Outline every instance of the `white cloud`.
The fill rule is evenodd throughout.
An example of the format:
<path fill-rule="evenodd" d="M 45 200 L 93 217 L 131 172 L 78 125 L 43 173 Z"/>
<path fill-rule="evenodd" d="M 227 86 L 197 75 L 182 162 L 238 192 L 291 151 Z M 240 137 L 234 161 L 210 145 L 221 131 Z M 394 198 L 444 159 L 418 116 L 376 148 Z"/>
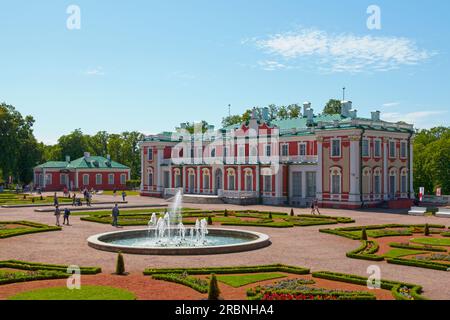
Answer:
<path fill-rule="evenodd" d="M 417 128 L 423 128 L 425 129 L 444 124 L 444 122 L 441 116 L 447 113 L 447 111 L 435 110 L 437 111 L 421 111 L 406 113 L 395 112 L 389 113 L 382 113 L 381 116 L 382 120 L 390 122 L 396 122 L 403 121 L 407 123 L 413 124 Z"/>
<path fill-rule="evenodd" d="M 259 61 L 258 64 L 263 70 L 269 71 L 273 71 L 281 69 L 285 69 L 289 68 L 289 67 L 277 61 L 271 60 L 266 60 L 262 61 Z"/>
<path fill-rule="evenodd" d="M 102 67 L 95 67 L 97 68 L 92 68 L 87 70 L 85 73 L 86 75 L 91 76 L 101 76 L 105 74 Z"/>
<path fill-rule="evenodd" d="M 394 107 L 400 105 L 400 102 L 389 102 L 382 104 L 382 107 L 387 107 L 385 108 Z"/>
<path fill-rule="evenodd" d="M 332 34 L 316 29 L 301 29 L 295 32 L 289 32 L 272 35 L 263 40 L 247 39 L 241 42 L 245 44 L 250 42 L 255 43 L 257 47 L 270 55 L 280 57 L 292 63 L 309 63 L 311 59 L 321 70 L 329 72 L 347 72 L 354 73 L 393 70 L 405 65 L 416 65 L 428 59 L 436 53 L 425 50 L 419 49 L 413 40 L 401 37 L 391 37 L 357 36 L 349 33 L 339 34 Z"/>

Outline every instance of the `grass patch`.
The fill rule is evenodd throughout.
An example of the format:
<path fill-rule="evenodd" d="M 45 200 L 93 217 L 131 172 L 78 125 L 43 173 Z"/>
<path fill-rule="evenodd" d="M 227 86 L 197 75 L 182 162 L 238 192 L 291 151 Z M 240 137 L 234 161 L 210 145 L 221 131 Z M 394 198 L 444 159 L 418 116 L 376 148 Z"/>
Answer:
<path fill-rule="evenodd" d="M 236 275 L 221 275 L 217 276 L 217 280 L 228 285 L 236 288 L 241 287 L 246 285 L 263 281 L 267 280 L 283 278 L 287 276 L 280 273 L 254 273 L 256 274 Z"/>
<path fill-rule="evenodd" d="M 41 196 L 18 194 L 7 193 L 5 194 L 0 194 L 0 206 L 5 205 L 23 205 L 46 204 L 53 204 L 54 202 L 53 196 L 43 196 L 41 199 Z M 64 197 L 58 197 L 59 203 L 71 203 L 72 201 L 71 199 Z"/>
<path fill-rule="evenodd" d="M 2 221 L 0 224 L 0 239 L 5 238 L 13 237 L 27 234 L 44 232 L 55 231 L 60 231 L 62 227 L 51 226 L 39 223 L 27 221 Z"/>
<path fill-rule="evenodd" d="M 411 250 L 409 249 L 395 248 L 384 254 L 384 257 L 387 258 L 398 258 L 410 255 L 414 255 L 421 254 L 425 253 L 425 251 Z"/>
<path fill-rule="evenodd" d="M 412 239 L 410 240 L 411 242 L 425 245 L 444 246 L 450 246 L 450 239 L 442 238 L 415 238 L 417 239 Z"/>
<path fill-rule="evenodd" d="M 140 194 L 140 192 L 139 191 L 135 191 L 125 190 L 127 196 L 139 196 Z M 113 195 L 113 191 L 107 190 L 106 190 L 102 192 L 102 195 Z M 116 195 L 116 196 L 121 198 L 122 196 L 122 191 L 124 190 L 117 190 Z"/>
<path fill-rule="evenodd" d="M 71 290 L 66 287 L 47 288 L 29 291 L 18 294 L 9 298 L 9 300 L 135 300 L 136 298 L 132 292 L 117 288 L 105 286 L 81 286 L 81 290 Z"/>

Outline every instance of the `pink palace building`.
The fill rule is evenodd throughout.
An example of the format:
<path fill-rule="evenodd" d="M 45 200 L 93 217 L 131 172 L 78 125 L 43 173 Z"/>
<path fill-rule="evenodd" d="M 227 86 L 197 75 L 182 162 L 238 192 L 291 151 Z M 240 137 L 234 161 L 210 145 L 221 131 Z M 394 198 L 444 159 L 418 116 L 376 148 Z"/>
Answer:
<path fill-rule="evenodd" d="M 409 207 L 414 198 L 413 183 L 413 147 L 414 126 L 403 122 L 393 123 L 381 120 L 379 111 L 371 112 L 371 118 L 359 118 L 350 101 L 343 101 L 341 114 L 323 114 L 315 115 L 310 103 L 304 103 L 302 112 L 299 118 L 270 121 L 268 107 L 259 112 L 254 110 L 249 121 L 215 131 L 211 125 L 207 131 L 197 130 L 192 136 L 186 132 L 186 123 L 174 131 L 147 136 L 140 144 L 142 162 L 141 195 L 156 197 L 169 197 L 180 191 L 185 195 L 194 195 L 198 198 L 216 198 L 226 203 L 307 206 L 316 199 L 321 207 L 346 208 L 355 209 L 364 206 L 373 207 L 384 205 L 392 208 Z"/>

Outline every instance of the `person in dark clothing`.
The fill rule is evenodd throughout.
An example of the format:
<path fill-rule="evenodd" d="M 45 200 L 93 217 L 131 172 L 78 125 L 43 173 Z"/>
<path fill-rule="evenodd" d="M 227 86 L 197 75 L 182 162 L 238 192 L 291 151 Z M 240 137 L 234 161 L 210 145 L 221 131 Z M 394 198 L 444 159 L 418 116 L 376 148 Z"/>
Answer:
<path fill-rule="evenodd" d="M 118 206 L 117 202 L 112 210 L 112 215 L 113 219 L 112 226 L 118 227 L 118 217 L 120 213 Z"/>
<path fill-rule="evenodd" d="M 58 197 L 56 191 L 54 194 L 54 206 L 58 206 L 59 204 L 59 202 Z"/>
<path fill-rule="evenodd" d="M 122 198 L 124 203 L 126 201 L 126 197 L 127 195 L 125 191 L 122 191 Z"/>
<path fill-rule="evenodd" d="M 65 223 L 68 227 L 70 225 L 69 222 L 69 217 L 71 213 L 69 209 L 66 207 L 64 211 L 63 224 L 64 225 Z"/>

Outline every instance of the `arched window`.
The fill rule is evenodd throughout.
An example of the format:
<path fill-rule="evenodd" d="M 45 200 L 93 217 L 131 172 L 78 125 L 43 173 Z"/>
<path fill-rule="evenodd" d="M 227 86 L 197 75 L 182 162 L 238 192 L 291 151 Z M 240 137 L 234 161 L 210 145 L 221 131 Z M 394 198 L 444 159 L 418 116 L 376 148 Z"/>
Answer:
<path fill-rule="evenodd" d="M 381 172 L 381 168 L 378 167 L 374 169 L 373 180 L 373 188 L 374 192 L 373 192 L 375 196 L 380 196 L 381 194 L 381 176 L 382 178 Z"/>
<path fill-rule="evenodd" d="M 253 170 L 249 168 L 247 168 L 244 170 L 245 180 L 245 190 L 248 191 L 253 191 Z"/>
<path fill-rule="evenodd" d="M 206 168 L 205 167 L 202 171 L 203 175 L 203 187 L 204 191 L 210 189 L 210 170 Z"/>
<path fill-rule="evenodd" d="M 194 193 L 195 191 L 195 170 L 193 168 L 189 168 L 188 171 L 188 190 L 190 193 Z"/>
<path fill-rule="evenodd" d="M 391 199 L 394 199 L 396 197 L 397 189 L 397 179 L 398 173 L 396 168 L 391 168 L 389 171 L 389 195 Z"/>
<path fill-rule="evenodd" d="M 408 180 L 408 172 L 407 168 L 403 168 L 401 169 L 400 182 L 400 192 L 403 194 L 406 194 L 408 191 L 408 186 L 407 188 Z M 403 196 L 405 195 L 401 195 Z"/>
<path fill-rule="evenodd" d="M 338 167 L 332 167 L 330 170 L 330 181 L 331 189 L 330 187 L 331 194 L 335 195 L 339 195 L 341 194 L 342 174 L 342 169 Z"/>
<path fill-rule="evenodd" d="M 148 181 L 147 181 L 149 186 L 153 186 L 154 185 L 154 181 L 153 170 L 152 168 L 149 168 L 147 173 L 148 175 Z"/>
<path fill-rule="evenodd" d="M 216 148 L 212 148 L 211 153 L 211 157 L 214 158 L 216 157 Z"/>
<path fill-rule="evenodd" d="M 175 170 L 174 168 L 173 175 L 174 173 L 175 188 L 180 188 L 181 186 L 181 174 L 180 169 L 176 168 Z"/>
<path fill-rule="evenodd" d="M 227 170 L 228 184 L 228 190 L 235 190 L 236 188 L 235 182 L 236 178 L 235 170 L 231 168 Z"/>
<path fill-rule="evenodd" d="M 363 169 L 362 186 L 363 197 L 365 198 L 369 198 L 371 193 L 372 193 L 371 182 L 371 168 L 366 167 L 366 168 Z"/>

